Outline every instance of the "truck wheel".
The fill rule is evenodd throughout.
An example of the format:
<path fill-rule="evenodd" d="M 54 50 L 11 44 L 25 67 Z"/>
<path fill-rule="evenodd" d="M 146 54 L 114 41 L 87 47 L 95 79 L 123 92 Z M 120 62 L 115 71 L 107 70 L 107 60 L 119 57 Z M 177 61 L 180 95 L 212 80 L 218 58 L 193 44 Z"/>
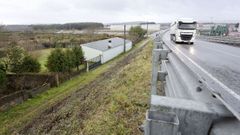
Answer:
<path fill-rule="evenodd" d="M 170 40 L 173 41 L 173 35 L 171 33 L 170 37 Z"/>
<path fill-rule="evenodd" d="M 173 34 L 173 42 L 177 43 L 176 38 L 175 34 L 174 36 Z"/>

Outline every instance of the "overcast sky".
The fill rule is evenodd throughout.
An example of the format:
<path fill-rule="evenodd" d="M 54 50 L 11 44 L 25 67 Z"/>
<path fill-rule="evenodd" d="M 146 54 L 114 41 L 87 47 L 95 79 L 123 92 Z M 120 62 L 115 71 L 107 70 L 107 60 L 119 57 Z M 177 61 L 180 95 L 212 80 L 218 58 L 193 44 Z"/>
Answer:
<path fill-rule="evenodd" d="M 5 24 L 24 24 L 55 23 L 78 22 L 100 22 L 107 23 L 118 22 L 141 21 L 170 22 L 178 18 L 182 17 L 193 18 L 199 21 L 221 21 L 240 20 L 240 0 L 0 0 L 0 23 Z"/>

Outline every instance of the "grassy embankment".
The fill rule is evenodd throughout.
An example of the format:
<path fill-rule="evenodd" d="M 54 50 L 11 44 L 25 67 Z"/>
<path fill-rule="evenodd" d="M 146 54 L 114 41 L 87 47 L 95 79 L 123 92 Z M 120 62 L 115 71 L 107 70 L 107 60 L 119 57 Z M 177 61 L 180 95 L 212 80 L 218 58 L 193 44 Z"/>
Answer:
<path fill-rule="evenodd" d="M 80 133 L 83 134 L 92 135 L 96 134 L 101 135 L 109 134 L 124 135 L 131 135 L 142 134 L 139 129 L 139 127 L 143 122 L 148 105 L 150 93 L 151 61 L 151 57 L 152 47 L 150 42 L 138 55 L 131 60 L 129 64 L 125 65 L 121 70 L 117 71 L 115 75 L 109 81 L 106 88 L 109 93 L 110 93 L 108 97 L 103 100 L 101 105 L 93 115 L 84 122 L 84 128 L 81 129 Z"/>
<path fill-rule="evenodd" d="M 150 43 L 143 51 L 128 64 L 124 68 L 117 72 L 111 80 L 107 90 L 112 94 L 108 98 L 104 99 L 104 101 L 98 110 L 94 110 L 97 112 L 85 121 L 81 133 L 82 131 L 88 134 L 92 134 L 97 133 L 102 134 L 109 133 L 124 134 L 138 132 L 137 128 L 142 120 L 144 119 L 144 113 L 147 109 L 147 105 L 150 82 L 150 74 L 151 52 L 152 48 Z M 27 122 L 28 122 L 39 116 L 41 114 L 48 108 L 60 102 L 64 99 L 68 97 L 74 92 L 85 85 L 90 83 L 103 73 L 109 70 L 120 61 L 124 59 L 124 57 L 128 55 L 128 53 L 122 55 L 102 66 L 91 72 L 82 74 L 82 75 L 64 83 L 59 87 L 50 89 L 50 90 L 39 95 L 34 98 L 30 99 L 22 104 L 16 106 L 12 108 L 5 112 L 0 112 L 0 134 L 10 134 L 15 131 L 17 132 L 23 128 Z M 138 48 L 140 46 L 138 44 L 133 50 Z M 128 117 L 136 115 L 134 118 Z"/>

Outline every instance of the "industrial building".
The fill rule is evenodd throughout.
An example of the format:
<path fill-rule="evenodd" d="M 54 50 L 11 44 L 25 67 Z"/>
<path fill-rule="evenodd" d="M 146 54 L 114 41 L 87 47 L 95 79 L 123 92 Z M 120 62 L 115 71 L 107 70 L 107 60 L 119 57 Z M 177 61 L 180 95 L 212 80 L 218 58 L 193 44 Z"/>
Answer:
<path fill-rule="evenodd" d="M 124 49 L 125 48 L 126 51 L 130 50 L 132 47 L 132 42 L 129 40 L 125 40 L 121 38 L 115 37 L 116 38 L 112 38 L 98 41 L 92 42 L 85 44 L 83 44 L 81 45 L 84 53 L 85 59 L 88 61 L 96 62 L 100 60 L 102 64 L 112 59 L 117 56 L 123 52 L 124 52 Z M 125 43 L 125 47 L 124 46 L 124 42 Z"/>
<path fill-rule="evenodd" d="M 141 26 L 140 27 L 151 32 L 152 31 L 159 31 L 161 27 L 161 24 L 151 23 L 121 23 L 117 24 L 111 24 L 104 26 L 107 28 L 111 30 L 112 31 L 123 31 L 124 29 L 124 25 L 126 25 L 126 31 L 128 31 L 132 28 L 131 27 Z"/>

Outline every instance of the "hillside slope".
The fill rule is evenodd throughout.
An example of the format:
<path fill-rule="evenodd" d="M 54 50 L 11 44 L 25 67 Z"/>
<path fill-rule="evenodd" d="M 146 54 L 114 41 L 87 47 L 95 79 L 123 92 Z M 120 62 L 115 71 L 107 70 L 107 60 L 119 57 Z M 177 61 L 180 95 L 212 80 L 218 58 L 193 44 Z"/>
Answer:
<path fill-rule="evenodd" d="M 141 47 L 136 47 L 133 51 L 129 53 L 120 60 L 116 59 L 115 62 L 110 62 L 102 66 L 108 67 L 106 71 L 105 71 L 92 81 L 80 88 L 53 106 L 48 109 L 43 111 L 40 115 L 29 120 L 25 123 L 21 123 L 19 127 L 8 132 L 8 133 L 31 134 L 82 134 L 86 135 L 97 134 L 103 135 L 108 134 L 140 134 L 138 127 L 141 125 L 145 117 L 145 113 L 148 107 L 149 95 L 150 91 L 151 61 L 152 43 L 149 43 Z M 101 70 L 102 67 L 96 70 Z"/>

